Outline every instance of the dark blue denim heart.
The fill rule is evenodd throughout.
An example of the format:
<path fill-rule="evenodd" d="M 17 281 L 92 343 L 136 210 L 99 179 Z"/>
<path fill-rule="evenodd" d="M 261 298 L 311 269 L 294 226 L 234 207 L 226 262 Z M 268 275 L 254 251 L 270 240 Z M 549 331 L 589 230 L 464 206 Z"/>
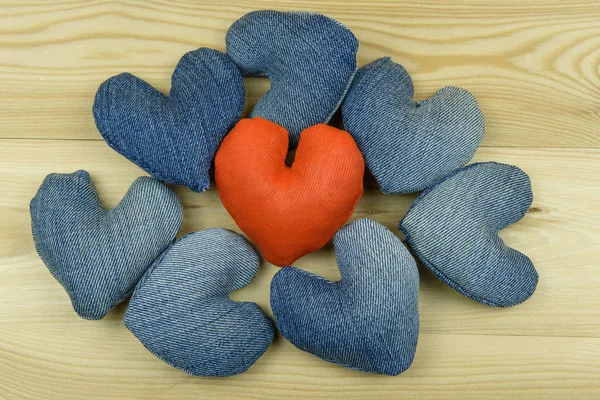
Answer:
<path fill-rule="evenodd" d="M 170 95 L 165 96 L 139 78 L 126 73 L 110 78 L 101 85 L 96 95 L 93 110 L 97 128 L 111 147 L 135 163 L 157 179 L 170 183 L 187 186 L 194 191 L 199 192 L 208 189 L 210 181 L 209 174 L 215 154 L 223 138 L 240 118 L 245 99 L 245 91 L 241 74 L 236 66 L 227 55 L 211 49 L 202 48 L 183 55 L 173 74 Z"/>
<path fill-rule="evenodd" d="M 538 280 L 538 275 L 530 259 L 523 254 L 505 245 L 497 232 L 524 217 L 532 201 L 531 183 L 528 176 L 517 167 L 493 162 L 484 162 L 470 165 L 458 170 L 419 196 L 398 226 L 406 236 L 408 242 L 423 263 L 442 281 L 465 296 L 484 304 L 500 307 L 511 307 L 526 300 L 534 293 Z"/>
<path fill-rule="evenodd" d="M 276 274 L 271 283 L 271 304 L 277 327 L 284 337 L 294 345 L 327 361 L 362 371 L 391 375 L 398 375 L 410 366 L 415 354 L 419 330 L 418 296 L 419 276 L 415 261 L 399 239 L 382 225 L 367 219 L 359 219 L 340 229 L 334 239 L 337 260 L 342 278 L 339 282 L 332 282 L 315 275 L 293 267 L 285 267 Z"/>
<path fill-rule="evenodd" d="M 349 29 L 337 21 L 318 13 L 302 12 L 281 12 L 269 10 L 262 10 L 248 13 L 233 24 L 228 30 L 226 38 L 227 52 L 237 64 L 245 76 L 268 76 L 271 81 L 271 89 L 263 95 L 251 112 L 251 117 L 258 116 L 284 126 L 290 134 L 290 147 L 297 147 L 301 131 L 316 124 L 328 122 L 340 104 L 357 69 L 356 60 L 358 41 Z"/>
<path fill-rule="evenodd" d="M 51 174 L 47 176 L 30 205 L 33 236 L 37 252 L 55 278 L 60 282 L 70 296 L 75 311 L 83 318 L 93 320 L 102 318 L 114 307 L 131 294 L 137 282 L 154 261 L 173 241 L 182 223 L 183 211 L 177 195 L 165 185 L 149 177 L 141 177 L 135 180 L 119 205 L 110 210 L 103 210 L 98 195 L 89 175 L 86 171 L 81 170 L 71 174 Z"/>
<path fill-rule="evenodd" d="M 443 88 L 430 99 L 416 103 L 412 100 L 414 91 L 411 78 L 402 66 L 393 62 L 388 58 L 383 58 L 361 68 L 352 83 L 342 107 L 342 112 L 345 129 L 353 136 L 364 156 L 367 166 L 378 182 L 381 190 L 387 194 L 409 193 L 423 190 L 452 171 L 470 160 L 483 138 L 485 127 L 483 115 L 474 97 L 467 91 L 454 87 Z"/>
<path fill-rule="evenodd" d="M 209 376 L 228 376 L 244 372 L 267 350 L 274 336 L 273 323 L 254 302 L 235 302 L 229 299 L 230 292 L 243 288 L 252 282 L 260 264 L 259 256 L 243 236 L 224 229 L 214 228 L 187 235 L 180 239 L 159 258 L 138 284 L 132 297 L 125 318 L 125 324 L 148 350 L 165 362 L 192 375 Z"/>

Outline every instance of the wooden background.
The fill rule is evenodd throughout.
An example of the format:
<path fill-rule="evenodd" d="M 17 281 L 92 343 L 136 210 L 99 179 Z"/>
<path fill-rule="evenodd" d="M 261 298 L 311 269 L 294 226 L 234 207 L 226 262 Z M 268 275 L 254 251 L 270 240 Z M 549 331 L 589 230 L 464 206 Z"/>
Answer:
<path fill-rule="evenodd" d="M 362 1 L 122 1 L 61 1 L 0 1 L 0 398 L 56 399 L 79 398 L 127 399 L 208 398 L 326 399 L 407 398 L 498 399 L 600 399 L 600 3 L 596 1 L 468 1 L 438 0 L 426 2 Z M 529 301 L 512 309 L 496 309 L 477 304 L 446 287 L 421 268 L 420 308 L 422 325 L 414 366 L 398 377 L 375 376 L 335 366 L 298 350 L 279 335 L 267 353 L 246 373 L 226 379 L 193 378 L 170 367 L 147 352 L 122 324 L 123 304 L 101 321 L 91 322 L 77 318 L 64 291 L 51 276 L 35 252 L 30 231 L 29 202 L 46 173 L 86 169 L 91 173 L 106 207 L 114 207 L 141 170 L 108 147 L 95 128 L 90 108 L 98 85 L 112 75 L 128 70 L 168 93 L 171 71 L 185 52 L 203 46 L 224 50 L 224 35 L 230 24 L 250 10 L 268 8 L 320 11 L 348 25 L 360 40 L 359 66 L 387 54 L 405 66 L 414 79 L 418 99 L 426 98 L 444 85 L 458 85 L 476 95 L 487 119 L 486 136 L 474 159 L 516 164 L 532 177 L 535 200 L 524 220 L 501 233 L 508 244 L 529 255 L 541 275 L 538 290 Z M 186 208 L 183 233 L 215 226 L 237 229 L 213 189 L 201 195 L 177 188 Z M 370 217 L 393 230 L 415 196 L 383 196 L 370 180 L 354 217 Z M 264 263 L 254 283 L 232 297 L 257 302 L 269 315 L 269 282 L 277 268 Z M 298 266 L 332 279 L 339 278 L 331 245 L 298 261 Z M 268 81 L 247 80 L 249 106 L 268 88 Z"/>

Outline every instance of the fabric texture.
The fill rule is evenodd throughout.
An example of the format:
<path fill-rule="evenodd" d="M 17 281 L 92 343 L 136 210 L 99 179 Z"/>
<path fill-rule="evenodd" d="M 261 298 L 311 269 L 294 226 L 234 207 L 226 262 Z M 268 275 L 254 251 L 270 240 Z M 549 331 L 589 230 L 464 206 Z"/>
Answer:
<path fill-rule="evenodd" d="M 318 13 L 302 12 L 281 12 L 268 10 L 250 12 L 235 22 L 229 29 L 226 36 L 226 44 L 227 52 L 246 76 L 269 76 L 272 86 L 261 98 L 251 112 L 251 117 L 261 117 L 277 123 L 289 131 L 291 148 L 297 146 L 301 131 L 316 124 L 328 122 L 340 104 L 357 69 L 356 60 L 358 41 L 349 29 L 337 21 Z"/>
<path fill-rule="evenodd" d="M 354 141 L 347 132 L 322 124 L 318 124 L 303 131 L 292 167 L 287 167 L 285 162 L 288 149 L 288 133 L 285 128 L 264 119 L 258 117 L 240 121 L 223 142 L 215 158 L 215 179 L 222 203 L 242 230 L 260 249 L 264 257 L 273 264 L 283 266 L 291 264 L 299 258 L 322 247 L 351 216 L 363 192 L 364 160 Z"/>
<path fill-rule="evenodd" d="M 454 87 L 445 87 L 429 99 L 421 102 L 413 102 L 414 87 L 411 78 L 403 67 L 387 58 L 383 58 L 361 68 L 356 75 L 342 106 L 342 114 L 345 128 L 353 137 L 364 156 L 366 165 L 379 184 L 381 191 L 386 194 L 399 194 L 421 191 L 470 160 L 482 140 L 485 129 L 484 118 L 475 98 L 467 91 Z"/>
<path fill-rule="evenodd" d="M 510 307 L 527 300 L 535 291 L 538 280 L 538 275 L 530 259 L 523 254 L 505 245 L 497 233 L 503 228 L 522 219 L 532 202 L 532 193 L 529 177 L 517 167 L 493 162 L 471 164 L 455 172 L 420 195 L 411 207 L 399 225 L 409 244 L 424 264 L 442 281 L 460 293 L 478 302 L 496 307 Z"/>
<path fill-rule="evenodd" d="M 54 277 L 60 282 L 70 297 L 75 311 L 83 318 L 93 320 L 101 319 L 114 307 L 131 294 L 137 282 L 154 261 L 174 240 L 182 223 L 183 211 L 177 195 L 165 185 L 149 177 L 137 178 L 119 204 L 111 210 L 103 210 L 98 195 L 89 175 L 86 171 L 81 170 L 71 174 L 49 174 L 30 203 L 32 231 L 37 252 Z"/>
<path fill-rule="evenodd" d="M 259 266 L 260 258 L 243 236 L 224 229 L 214 228 L 189 234 L 180 239 L 161 256 L 138 284 L 129 304 L 125 317 L 125 325 L 144 345 L 148 350 L 165 362 L 191 375 L 208 376 L 229 376 L 246 371 L 268 348 L 274 336 L 273 323 L 254 302 L 235 302 L 229 299 L 229 293 L 247 286 L 254 278 Z"/>
<path fill-rule="evenodd" d="M 331 282 L 321 277 L 293 267 L 285 268 L 277 272 L 271 283 L 271 304 L 277 327 L 284 337 L 297 347 L 328 361 L 351 368 L 367 372 L 397 376 L 410 366 L 415 354 L 419 330 L 418 296 L 419 276 L 415 261 L 399 239 L 382 225 L 367 219 L 359 219 L 340 229 L 333 240 L 342 279 L 338 282 Z"/>
<path fill-rule="evenodd" d="M 201 48 L 183 55 L 173 74 L 170 95 L 165 96 L 142 80 L 128 73 L 117 75 L 102 83 L 96 95 L 93 110 L 97 128 L 110 146 L 159 180 L 178 185 L 184 185 L 197 192 L 206 190 L 210 183 L 209 174 L 215 154 L 223 138 L 240 118 L 245 100 L 245 91 L 240 71 L 227 55 L 211 49 Z"/>

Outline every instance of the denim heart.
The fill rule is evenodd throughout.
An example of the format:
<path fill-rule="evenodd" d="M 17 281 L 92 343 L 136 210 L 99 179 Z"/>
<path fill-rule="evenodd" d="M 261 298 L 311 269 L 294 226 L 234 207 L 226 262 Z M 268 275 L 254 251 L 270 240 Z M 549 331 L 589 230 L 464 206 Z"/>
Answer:
<path fill-rule="evenodd" d="M 251 117 L 259 116 L 283 126 L 290 132 L 290 147 L 297 147 L 301 131 L 316 124 L 328 122 L 340 104 L 357 69 L 356 60 L 358 41 L 349 29 L 337 21 L 318 13 L 302 12 L 281 12 L 268 10 L 250 12 L 238 20 L 229 28 L 226 38 L 227 54 L 231 56 L 245 76 L 268 76 L 271 81 L 271 88 L 258 102 L 251 113 Z"/>
<path fill-rule="evenodd" d="M 83 318 L 93 320 L 100 319 L 132 292 L 137 282 L 153 262 L 174 239 L 181 225 L 183 216 L 182 207 L 176 194 L 165 185 L 149 177 L 141 177 L 135 180 L 119 205 L 110 210 L 103 210 L 98 195 L 89 175 L 86 171 L 81 170 L 71 174 L 51 174 L 47 176 L 30 204 L 32 231 L 37 252 L 52 274 L 62 285 L 70 296 L 75 311 Z"/>
<path fill-rule="evenodd" d="M 383 58 L 361 68 L 356 75 L 342 106 L 342 112 L 345 129 L 353 136 L 365 158 L 366 165 L 379 183 L 381 191 L 387 194 L 411 193 L 422 190 L 470 160 L 482 140 L 485 129 L 484 119 L 475 99 L 468 91 L 454 87 L 447 87 L 440 90 L 430 99 L 416 103 L 412 100 L 414 91 L 411 78 L 402 66 L 393 62 L 388 58 Z"/>
<path fill-rule="evenodd" d="M 93 112 L 98 130 L 110 146 L 159 180 L 178 185 L 184 185 L 197 192 L 206 190 L 210 183 L 209 174 L 215 154 L 223 138 L 240 118 L 245 99 L 245 91 L 241 74 L 236 66 L 227 55 L 211 49 L 202 48 L 183 55 L 173 74 L 170 95 L 165 96 L 142 80 L 128 73 L 117 75 L 104 82 L 98 90 L 93 107 Z"/>
<path fill-rule="evenodd" d="M 423 263 L 442 281 L 460 293 L 483 304 L 500 307 L 511 307 L 526 300 L 534 293 L 538 280 L 538 275 L 530 259 L 523 254 L 505 245 L 497 232 L 524 217 L 533 199 L 529 177 L 517 167 L 493 162 L 471 164 L 455 172 L 420 195 L 411 207 L 399 225 L 408 242 Z"/>
<path fill-rule="evenodd" d="M 235 302 L 229 299 L 229 293 L 247 286 L 254 278 L 260 263 L 259 257 L 243 236 L 224 229 L 214 228 L 189 234 L 181 238 L 156 261 L 136 287 L 125 316 L 125 325 L 144 345 L 148 350 L 165 362 L 191 375 L 210 376 L 228 376 L 244 372 L 267 350 L 274 336 L 273 323 L 254 302 Z"/>
<path fill-rule="evenodd" d="M 346 132 L 324 124 L 318 124 L 303 131 L 293 164 L 289 167 L 285 164 L 288 147 L 288 134 L 286 129 L 270 121 L 257 117 L 241 120 L 225 139 L 215 158 L 215 180 L 222 203 L 241 229 L 259 247 L 265 259 L 278 266 L 288 266 L 299 258 L 324 246 L 341 226 L 350 218 L 363 192 L 364 161 L 360 152 L 350 135 Z"/>
<path fill-rule="evenodd" d="M 362 371 L 391 375 L 398 375 L 410 366 L 415 354 L 419 330 L 418 297 L 419 275 L 415 261 L 399 239 L 382 225 L 367 219 L 359 219 L 339 230 L 334 239 L 337 260 L 342 278 L 339 282 L 332 282 L 315 275 L 293 267 L 284 268 L 277 273 L 271 282 L 271 304 L 277 327 L 284 337 L 294 345 L 327 361 Z"/>

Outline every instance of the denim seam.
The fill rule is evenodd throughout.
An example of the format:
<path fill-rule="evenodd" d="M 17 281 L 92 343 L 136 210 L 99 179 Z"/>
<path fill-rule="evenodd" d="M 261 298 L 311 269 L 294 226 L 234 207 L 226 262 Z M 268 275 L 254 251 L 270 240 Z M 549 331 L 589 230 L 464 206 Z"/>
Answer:
<path fill-rule="evenodd" d="M 71 303 L 78 316 L 86 320 L 99 320 L 103 318 L 125 300 L 132 295 L 138 282 L 143 276 L 148 267 L 153 261 L 138 271 L 139 280 L 134 278 L 131 284 L 122 291 L 122 295 L 109 303 L 90 303 L 94 309 L 90 314 L 89 309 L 86 313 L 78 308 L 81 301 L 80 295 L 87 289 L 69 279 L 64 280 L 59 276 L 58 271 L 65 271 L 65 264 L 54 264 L 46 257 L 47 251 L 52 252 L 41 246 L 40 237 L 36 232 L 41 230 L 37 210 L 39 201 L 40 191 L 47 190 L 47 178 L 54 175 L 75 175 L 83 173 L 93 192 L 92 196 L 97 204 L 98 219 L 93 220 L 101 227 L 106 227 L 107 216 L 112 215 L 113 210 L 119 209 L 123 202 L 132 192 L 134 186 L 143 180 L 151 180 L 158 183 L 158 181 L 150 177 L 138 177 L 130 186 L 127 192 L 115 207 L 106 209 L 102 206 L 99 195 L 89 173 L 84 170 L 79 170 L 71 174 L 50 174 L 46 179 L 30 203 L 31 231 L 36 251 L 50 273 L 61 285 L 68 295 Z M 173 198 L 177 199 L 178 209 L 174 213 L 178 214 L 180 222 L 171 232 L 170 236 L 175 237 L 180 228 L 182 217 L 182 208 L 177 195 L 167 188 Z M 72 197 L 78 199 L 86 196 L 85 190 L 80 186 L 76 185 L 73 189 Z M 103 277 L 102 273 L 98 276 L 97 271 L 103 272 L 102 266 L 100 269 L 95 268 L 91 270 L 91 275 L 94 279 Z M 115 291 L 115 295 L 120 294 Z"/>
<path fill-rule="evenodd" d="M 168 360 L 168 357 L 164 354 L 156 351 L 147 347 L 143 340 L 136 335 L 131 329 L 128 325 L 126 321 L 124 321 L 125 326 L 129 329 L 135 337 L 140 341 L 149 352 L 153 354 L 162 361 L 175 368 L 179 369 L 189 375 L 196 376 L 192 371 L 199 364 L 194 364 L 182 366 L 177 365 L 173 362 Z M 210 323 L 202 325 L 205 327 L 212 325 L 222 317 L 229 314 L 234 311 L 238 309 L 242 305 L 246 303 L 242 302 L 233 302 L 236 304 L 232 308 L 223 314 L 219 314 L 218 318 L 213 319 Z M 240 373 L 245 371 L 241 371 Z"/>
<path fill-rule="evenodd" d="M 393 360 L 393 358 L 389 344 L 384 338 L 380 330 L 376 329 L 376 332 L 384 346 L 389 360 Z M 341 298 L 345 298 L 347 303 L 351 303 L 351 300 L 346 294 L 340 287 Z M 352 313 L 349 313 L 354 323 L 354 326 L 360 326 L 359 322 Z M 338 271 L 340 263 L 336 253 L 336 263 L 338 266 Z M 355 368 L 360 371 L 369 372 L 362 369 Z M 343 278 L 338 282 L 342 283 Z"/>
<path fill-rule="evenodd" d="M 34 246 L 40 258 L 53 277 L 58 281 L 68 294 L 71 303 L 74 308 L 75 306 L 73 303 L 74 292 L 58 277 L 51 265 L 46 258 L 42 254 L 38 245 L 38 238 L 35 232 L 34 226 L 33 225 L 37 223 L 32 221 L 32 237 L 34 242 Z M 114 305 L 106 311 L 106 313 L 100 317 L 93 317 L 77 313 L 78 316 L 86 320 L 94 321 L 99 320 L 103 318 L 111 311 L 115 308 L 126 299 L 133 293 L 135 288 L 135 283 L 134 287 L 130 290 L 128 294 L 116 301 Z"/>
<path fill-rule="evenodd" d="M 333 108 L 333 109 L 325 120 L 325 123 L 328 123 L 335 114 L 340 107 L 342 103 L 343 103 L 348 92 L 351 86 L 355 76 L 358 71 L 358 67 L 357 66 L 349 79 L 345 89 L 344 90 L 338 102 L 337 103 Z M 357 50 L 358 52 L 358 48 L 357 46 Z"/>
<path fill-rule="evenodd" d="M 293 14 L 307 16 L 316 16 L 323 17 L 327 19 L 341 27 L 346 29 L 348 31 L 354 36 L 354 35 L 348 26 L 337 20 L 326 15 L 322 14 L 318 12 L 306 11 L 288 11 L 288 13 Z"/>
<path fill-rule="evenodd" d="M 485 133 L 485 119 L 477 101 L 473 94 L 464 89 L 452 86 L 447 86 L 440 89 L 432 96 L 422 101 L 414 101 L 414 85 L 407 71 L 399 64 L 393 63 L 389 57 L 383 57 L 359 69 L 358 75 L 342 108 L 345 126 L 353 134 L 365 156 L 367 163 L 384 194 L 402 194 L 422 191 L 437 180 L 468 163 L 472 158 Z M 435 158 L 424 163 L 431 168 L 426 171 L 414 171 L 410 174 L 410 160 L 389 160 L 380 156 L 381 150 L 394 145 L 408 145 L 410 156 L 416 159 L 422 151 L 432 152 L 441 156 L 439 162 Z M 385 115 L 379 115 L 376 122 L 370 122 L 369 115 L 381 108 L 389 111 L 399 107 L 399 119 L 405 126 L 398 127 Z M 405 133 L 427 137 L 421 146 L 411 146 L 409 138 Z M 438 135 L 444 135 L 444 140 L 450 147 L 454 144 L 455 150 L 441 148 L 436 139 Z M 427 130 L 428 126 L 435 129 L 435 135 L 431 135 Z M 420 109 L 425 112 L 420 116 L 414 114 Z M 395 100 L 391 102 L 384 99 L 390 96 Z"/>
<path fill-rule="evenodd" d="M 500 164 L 496 162 L 480 162 L 478 163 L 474 163 L 462 168 L 459 168 L 453 172 L 432 185 L 418 196 L 418 197 L 409 208 L 406 213 L 404 218 L 399 222 L 398 229 L 403 232 L 407 241 L 411 247 L 417 254 L 419 258 L 434 275 L 443 282 L 461 294 L 471 299 L 486 305 L 503 308 L 506 308 L 520 304 L 528 299 L 525 299 L 517 303 L 506 305 L 497 303 L 472 295 L 453 280 L 449 278 L 436 267 L 429 260 L 422 256 L 422 252 L 418 248 L 410 235 L 403 225 L 403 221 L 412 209 L 416 206 L 420 199 L 432 191 L 441 183 L 451 178 L 459 173 L 470 169 L 481 164 Z"/>
<path fill-rule="evenodd" d="M 43 254 L 40 250 L 38 243 L 38 236 L 36 235 L 34 225 L 37 225 L 37 219 L 32 217 L 32 222 L 31 226 L 32 236 L 34 242 L 34 246 L 38 255 L 48 270 L 51 274 L 61 285 L 67 293 L 70 301 L 73 308 L 75 308 L 73 301 L 74 293 L 58 276 L 55 272 L 54 268 L 51 268 L 51 265 Z M 80 317 L 86 320 L 94 321 L 102 319 L 105 315 L 112 310 L 119 304 L 125 299 L 117 302 L 114 306 L 107 310 L 106 314 L 98 318 L 85 315 L 77 314 Z M 35 214 L 31 213 L 32 203 L 30 203 L 30 213 L 32 216 Z M 34 197 L 34 201 L 37 196 L 37 193 Z"/>
<path fill-rule="evenodd" d="M 221 228 L 210 228 L 200 232 L 195 232 L 184 235 L 175 244 L 163 252 L 138 285 L 125 316 L 125 325 L 147 350 L 163 362 L 190 375 L 222 377 L 242 373 L 252 366 L 267 350 L 274 338 L 273 322 L 256 303 L 232 301 L 229 297 L 230 292 L 246 286 L 253 281 L 258 270 L 260 259 L 251 245 L 243 236 L 230 230 Z M 223 252 L 213 252 L 213 246 L 206 241 L 211 239 L 224 242 L 222 249 L 226 254 L 236 254 L 242 258 L 226 260 L 221 264 Z M 166 280 L 170 279 L 175 270 L 179 271 L 174 279 L 169 281 L 174 290 L 166 290 L 161 294 L 156 293 L 157 288 L 163 288 Z M 200 248 L 199 259 L 190 259 L 185 255 Z M 200 280 L 195 282 L 202 287 L 199 293 L 193 282 L 189 282 L 190 277 L 197 276 Z M 248 320 L 246 330 L 240 330 L 240 325 L 234 322 Z M 222 275 L 223 280 L 211 280 L 210 275 Z M 194 269 L 207 262 L 209 268 Z M 178 291 L 181 282 L 188 282 Z M 188 330 L 186 335 L 181 334 L 182 330 Z M 215 357 L 212 362 L 206 357 Z M 146 301 L 155 298 L 150 304 Z M 206 277 L 207 283 L 201 282 Z"/>
<path fill-rule="evenodd" d="M 358 68 L 355 57 L 355 68 L 347 83 L 346 87 L 342 93 L 339 100 L 332 110 L 327 118 L 326 117 L 325 123 L 328 123 L 335 114 L 345 99 L 346 95 L 350 88 L 355 76 L 358 71 Z M 355 38 L 356 42 L 356 47 L 355 54 L 358 53 L 360 46 L 360 42 L 356 38 L 352 32 L 349 27 L 337 20 L 331 17 L 325 16 L 325 17 L 348 31 Z M 309 12 L 295 12 L 298 13 L 311 13 Z M 311 14 L 320 14 L 315 12 Z"/>
<path fill-rule="evenodd" d="M 399 228 L 404 234 L 408 242 L 411 247 L 417 254 L 419 258 L 436 277 L 456 291 L 465 296 L 471 299 L 486 305 L 503 308 L 507 308 L 507 305 L 498 304 L 470 294 L 459 285 L 455 281 L 450 279 L 438 269 L 422 255 L 409 234 L 405 230 L 400 224 Z"/>
<path fill-rule="evenodd" d="M 177 179 L 169 178 L 149 166 L 134 154 L 126 154 L 120 150 L 113 140 L 113 137 L 109 127 L 100 122 L 97 118 L 98 130 L 110 147 L 117 152 L 134 163 L 157 179 L 170 184 L 188 186 L 182 181 Z M 210 184 L 203 182 L 203 186 L 201 187 L 201 191 L 206 191 Z M 110 81 L 107 85 L 110 87 Z"/>
<path fill-rule="evenodd" d="M 55 272 L 50 266 L 47 259 L 41 254 L 43 254 L 40 250 L 38 243 L 38 238 L 35 232 L 34 225 L 38 225 L 34 218 L 32 218 L 31 231 L 32 229 L 32 237 L 34 242 L 34 246 L 36 250 L 41 259 L 51 274 L 61 285 L 65 290 L 69 296 L 70 301 L 72 298 L 72 291 L 68 289 L 61 279 L 57 276 Z M 89 319 L 85 317 L 81 318 Z M 90 320 L 96 320 L 95 318 Z M 31 204 L 29 208 L 31 209 Z"/>
<path fill-rule="evenodd" d="M 383 343 L 386 353 L 388 357 L 388 362 L 394 360 L 390 349 L 389 344 L 385 339 L 379 329 L 374 330 L 381 341 Z M 353 321 L 355 326 L 360 326 L 358 321 L 352 313 L 350 313 L 350 317 Z M 341 297 L 346 297 L 346 299 L 348 299 L 347 295 L 342 291 Z M 362 369 L 357 368 L 355 369 L 366 372 L 369 372 Z"/>
<path fill-rule="evenodd" d="M 334 243 L 336 250 L 336 263 L 342 275 L 341 279 L 332 281 L 316 274 L 293 267 L 279 272 L 271 281 L 271 307 L 280 333 L 296 347 L 325 361 L 362 372 L 395 376 L 407 369 L 413 362 L 419 321 L 417 303 L 418 275 L 414 259 L 397 237 L 383 226 L 377 225 L 388 233 L 384 239 L 392 240 L 393 244 L 402 247 L 403 252 L 397 256 L 410 258 L 410 276 L 406 277 L 417 286 L 411 286 L 410 292 L 399 293 L 395 290 L 391 297 L 399 296 L 404 300 L 387 304 L 390 308 L 369 308 L 373 293 L 381 292 L 381 286 L 365 287 L 359 283 L 362 277 L 355 274 L 370 264 L 361 263 L 361 267 L 352 264 L 356 255 L 361 259 L 362 252 L 355 253 L 353 242 L 340 237 L 338 231 Z M 399 266 L 387 258 L 381 259 L 377 256 L 386 246 L 387 241 L 376 240 L 372 245 L 379 248 L 380 252 L 372 252 L 375 258 L 369 263 L 378 265 L 379 259 L 391 272 Z M 310 303 L 303 303 L 302 289 L 306 286 L 314 290 Z M 305 314 L 302 310 L 313 307 L 321 311 L 319 319 Z M 359 226 L 362 234 L 370 225 L 363 229 L 359 219 L 348 226 Z M 407 318 L 408 330 L 403 330 L 403 318 Z M 344 254 L 348 249 L 352 255 L 348 260 Z M 384 273 L 380 278 L 385 280 L 388 274 Z M 357 238 L 366 241 L 369 236 Z M 387 315 L 391 309 L 394 317 Z M 310 326 L 318 330 L 312 333 Z M 326 301 L 320 302 L 321 294 Z"/>
<path fill-rule="evenodd" d="M 300 349 L 308 354 L 315 355 L 319 358 L 325 361 L 329 362 L 358 371 L 370 373 L 374 373 L 361 368 L 353 366 L 348 364 L 342 363 L 336 360 L 332 359 L 316 354 L 308 349 L 302 347 L 298 347 Z M 331 285 L 338 285 L 342 281 L 334 282 L 326 279 L 319 275 L 306 271 L 300 269 L 292 266 L 287 267 L 296 269 L 302 273 L 314 277 L 318 280 L 323 281 Z M 284 333 L 284 329 L 277 326 L 277 321 L 275 321 L 275 325 L 280 332 L 284 337 L 288 336 Z M 271 300 L 271 307 L 274 314 L 276 314 L 275 309 L 279 307 L 274 307 Z M 271 282 L 271 292 L 273 291 L 272 288 L 274 281 L 273 279 Z M 343 305 L 339 299 L 338 304 Z M 273 299 L 272 295 L 270 299 Z M 293 345 L 297 347 L 297 345 L 295 344 Z"/>
<path fill-rule="evenodd" d="M 487 162 L 479 162 L 471 164 L 461 168 L 459 167 L 449 174 L 434 182 L 418 196 L 408 209 L 406 213 L 404 218 L 400 221 L 400 225 L 404 219 L 408 214 L 417 204 L 419 200 L 429 193 L 434 189 L 440 184 L 456 175 L 461 172 L 466 171 L 476 166 L 483 164 L 490 164 L 501 165 L 500 163 L 492 161 Z"/>
<path fill-rule="evenodd" d="M 160 172 L 150 167 L 142 160 L 134 154 L 126 154 L 119 150 L 118 146 L 114 143 L 113 135 L 108 125 L 103 124 L 99 118 L 95 118 L 100 133 L 111 148 L 140 167 L 154 177 L 164 182 L 176 185 L 189 186 L 181 180 L 176 178 L 169 178 Z M 206 180 L 203 179 L 200 186 L 196 186 L 191 190 L 202 192 L 206 191 L 210 186 L 210 171 L 207 171 L 207 175 Z M 241 115 L 244 109 L 246 92 L 245 86 L 242 80 L 242 95 L 238 105 L 236 115 Z M 232 60 L 231 62 L 234 69 L 241 75 L 239 68 Z M 171 82 L 179 67 L 179 62 L 172 73 Z M 111 80 L 107 81 L 107 87 L 106 91 L 110 93 Z M 166 96 L 161 93 L 161 95 L 167 98 L 171 104 L 175 104 L 170 96 Z M 233 127 L 239 118 L 226 130 L 226 135 Z M 107 106 L 107 112 L 111 112 L 108 104 Z M 213 155 L 213 163 L 214 161 L 214 153 Z"/>
<path fill-rule="evenodd" d="M 173 245 L 178 239 L 174 238 L 164 251 L 158 255 L 144 274 L 140 279 L 135 285 L 130 295 L 133 300 L 137 295 L 138 290 L 144 283 L 152 274 L 156 268 L 160 263 L 167 253 L 173 246 Z"/>

